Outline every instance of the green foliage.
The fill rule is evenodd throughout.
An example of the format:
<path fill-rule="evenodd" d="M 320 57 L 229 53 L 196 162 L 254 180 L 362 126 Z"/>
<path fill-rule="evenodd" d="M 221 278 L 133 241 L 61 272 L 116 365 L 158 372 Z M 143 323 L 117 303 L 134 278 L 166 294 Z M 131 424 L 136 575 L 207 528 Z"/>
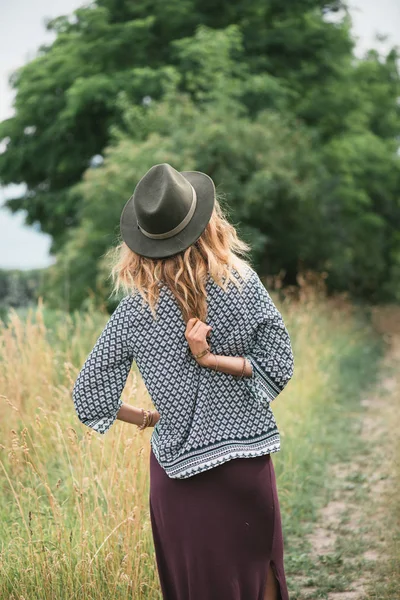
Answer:
<path fill-rule="evenodd" d="M 45 271 L 42 269 L 36 269 L 24 271 L 15 269 L 12 270 L 0 269 L 0 317 L 3 318 L 9 307 L 16 309 L 20 307 L 36 304 L 38 297 L 38 290 L 43 281 Z"/>
<path fill-rule="evenodd" d="M 203 88 L 204 101 L 201 107 L 186 95 L 179 95 L 171 90 L 164 101 L 140 108 L 127 104 L 123 130 L 115 129 L 113 133 L 114 143 L 107 149 L 104 164 L 100 169 L 87 171 L 82 183 L 74 187 L 74 192 L 81 200 L 81 226 L 72 232 L 48 278 L 46 297 L 52 292 L 60 297 L 67 275 L 73 284 L 69 286 L 69 308 L 77 308 L 87 293 L 87 288 L 95 290 L 100 300 L 104 295 L 104 276 L 107 270 L 104 260 L 99 260 L 110 246 L 117 242 L 121 206 L 132 193 L 134 187 L 144 172 L 155 163 L 169 162 L 179 169 L 197 169 L 209 173 L 215 181 L 223 182 L 222 190 L 225 198 L 221 200 L 242 236 L 251 241 L 254 249 L 254 260 L 267 269 L 283 268 L 286 263 L 296 265 L 296 257 L 301 254 L 312 257 L 324 242 L 325 236 L 312 235 L 314 231 L 321 231 L 318 191 L 317 163 L 308 132 L 300 124 L 273 111 L 260 112 L 254 120 L 243 115 L 243 107 L 230 101 L 228 111 L 215 95 L 215 88 L 211 90 L 209 98 Z M 262 234 L 262 230 L 268 230 L 269 235 Z"/>
<path fill-rule="evenodd" d="M 44 288 L 55 304 L 61 303 L 67 308 L 78 308 L 89 294 L 104 299 L 109 291 L 104 253 L 117 239 L 120 212 L 142 174 L 155 162 L 170 162 L 175 168 L 207 171 L 225 195 L 227 209 L 243 237 L 251 240 L 255 265 L 264 273 L 286 272 L 285 283 L 294 283 L 301 267 L 328 272 L 327 284 L 331 290 L 349 290 L 355 295 L 374 301 L 400 299 L 400 209 L 398 195 L 400 180 L 398 148 L 399 124 L 399 75 L 395 50 L 382 57 L 372 50 L 361 60 L 354 58 L 350 19 L 341 3 L 308 0 L 287 4 L 275 0 L 221 3 L 191 0 L 120 2 L 113 0 L 101 0 L 74 12 L 74 18 L 60 17 L 47 24 L 58 36 L 52 45 L 42 48 L 37 57 L 14 75 L 16 115 L 0 124 L 0 138 L 8 139 L 6 150 L 0 157 L 0 182 L 27 182 L 27 196 L 7 202 L 11 210 L 27 209 L 27 223 L 40 222 L 42 229 L 53 236 L 52 252 L 57 254 L 57 265 L 49 269 Z M 99 169 L 88 168 L 93 155 L 102 154 L 106 159 Z M 329 13 L 343 7 L 343 18 L 332 21 Z"/>

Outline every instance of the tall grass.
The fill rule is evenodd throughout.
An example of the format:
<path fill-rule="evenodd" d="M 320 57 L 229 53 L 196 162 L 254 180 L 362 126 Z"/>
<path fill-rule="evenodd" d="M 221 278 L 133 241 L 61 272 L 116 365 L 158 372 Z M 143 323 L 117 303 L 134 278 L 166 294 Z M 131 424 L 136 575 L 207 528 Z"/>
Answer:
<path fill-rule="evenodd" d="M 0 401 L 0 598 L 9 600 L 107 599 L 120 600 L 126 598 L 153 600 L 161 598 L 154 556 L 148 507 L 150 439 L 152 428 L 141 432 L 135 427 L 117 421 L 107 435 L 102 437 L 79 423 L 73 408 L 71 389 L 79 369 L 105 323 L 106 315 L 50 313 L 41 305 L 22 317 L 12 310 L 0 333 Z M 374 377 L 380 346 L 367 318 L 344 302 L 336 304 L 319 297 L 304 284 L 300 298 L 277 301 L 291 335 L 295 354 L 295 375 L 286 390 L 271 404 L 281 432 L 282 451 L 272 456 L 277 474 L 284 525 L 288 533 L 296 533 L 315 508 L 314 495 L 321 487 L 327 463 L 344 450 L 336 444 L 336 427 L 349 427 L 340 419 L 343 404 L 352 403 L 356 411 L 359 392 Z M 137 406 L 152 407 L 151 400 L 138 373 L 133 367 L 122 399 Z"/>
<path fill-rule="evenodd" d="M 288 572 L 295 570 L 301 560 L 303 534 L 317 515 L 318 507 L 327 502 L 332 490 L 331 483 L 327 477 L 329 465 L 338 461 L 351 460 L 352 453 L 359 446 L 353 430 L 357 423 L 356 417 L 363 409 L 359 398 L 375 383 L 385 346 L 381 336 L 372 328 L 369 307 L 352 305 L 343 298 L 325 298 L 324 285 L 304 281 L 298 301 L 294 302 L 288 298 L 280 305 L 291 336 L 295 359 L 295 375 L 284 391 L 271 405 L 281 433 L 281 451 L 273 456 L 277 479 L 287 553 Z"/>

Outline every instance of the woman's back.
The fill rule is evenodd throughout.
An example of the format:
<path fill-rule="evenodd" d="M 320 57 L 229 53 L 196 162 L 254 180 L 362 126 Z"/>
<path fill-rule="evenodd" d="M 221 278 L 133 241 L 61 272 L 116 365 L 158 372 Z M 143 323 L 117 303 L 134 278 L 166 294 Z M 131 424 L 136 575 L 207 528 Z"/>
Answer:
<path fill-rule="evenodd" d="M 84 365 L 74 387 L 73 395 L 78 414 L 84 423 L 103 433 L 109 429 L 121 404 L 120 396 L 134 360 L 153 402 L 161 417 L 154 429 L 151 442 L 155 457 L 171 478 L 185 478 L 236 457 L 250 457 L 280 450 L 279 432 L 270 404 L 293 375 L 293 357 L 289 336 L 279 313 L 255 271 L 249 267 L 241 291 L 231 281 L 226 292 L 209 277 L 206 284 L 208 313 L 207 322 L 213 327 L 210 342 L 212 352 L 229 356 L 246 356 L 253 365 L 253 377 L 242 378 L 219 371 L 202 368 L 189 352 L 185 336 L 185 323 L 173 295 L 167 287 L 161 288 L 155 321 L 148 306 L 143 304 L 140 294 L 128 295 L 121 301 Z M 240 279 L 236 270 L 231 272 Z"/>

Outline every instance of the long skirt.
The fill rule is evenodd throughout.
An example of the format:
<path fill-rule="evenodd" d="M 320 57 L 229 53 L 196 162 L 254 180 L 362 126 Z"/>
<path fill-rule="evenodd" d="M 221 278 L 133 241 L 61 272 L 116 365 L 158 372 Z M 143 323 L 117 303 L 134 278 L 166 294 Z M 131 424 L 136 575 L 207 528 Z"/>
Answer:
<path fill-rule="evenodd" d="M 150 514 L 155 553 L 163 600 L 264 600 L 268 569 L 270 563 L 279 584 L 281 600 L 289 600 L 284 565 L 284 550 L 280 510 L 274 468 L 270 454 L 249 458 L 236 458 L 185 479 L 172 479 L 164 472 L 151 449 L 150 456 Z"/>

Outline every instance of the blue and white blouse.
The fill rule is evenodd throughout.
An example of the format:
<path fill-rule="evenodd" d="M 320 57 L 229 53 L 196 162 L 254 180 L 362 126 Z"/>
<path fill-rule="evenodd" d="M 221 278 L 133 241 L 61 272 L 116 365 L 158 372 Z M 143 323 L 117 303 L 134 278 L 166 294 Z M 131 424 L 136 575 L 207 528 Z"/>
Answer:
<path fill-rule="evenodd" d="M 200 366 L 190 353 L 185 334 L 186 325 L 172 292 L 165 286 L 161 288 L 156 321 L 139 293 L 124 297 L 110 318 L 83 366 L 74 384 L 72 395 L 76 412 L 81 422 L 102 434 L 106 433 L 114 422 L 122 402 L 121 396 L 134 360 L 160 418 L 151 435 L 151 446 L 159 463 L 170 478 L 186 478 L 237 457 L 252 457 L 280 451 L 280 435 L 270 404 L 286 386 L 294 373 L 294 359 L 289 335 L 281 315 L 256 272 L 250 266 L 241 291 L 230 281 L 227 293 L 209 276 L 207 283 L 208 311 L 207 324 L 213 326 L 209 340 L 211 352 L 231 356 L 245 356 L 252 365 L 252 376 L 243 378 Z M 242 281 L 234 268 L 232 273 Z"/>

